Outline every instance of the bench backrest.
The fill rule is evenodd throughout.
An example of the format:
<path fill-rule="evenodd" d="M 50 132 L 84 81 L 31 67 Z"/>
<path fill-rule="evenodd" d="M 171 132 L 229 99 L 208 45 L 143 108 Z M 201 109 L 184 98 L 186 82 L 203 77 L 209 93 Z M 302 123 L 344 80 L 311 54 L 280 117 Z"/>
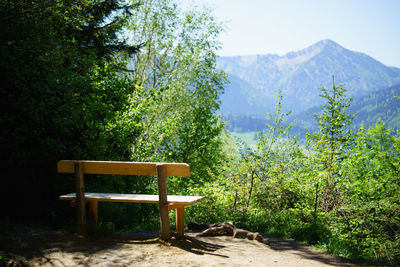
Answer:
<path fill-rule="evenodd" d="M 182 163 L 165 163 L 143 162 L 108 161 L 71 160 L 62 160 L 58 162 L 57 167 L 59 173 L 75 173 L 75 163 L 83 163 L 83 174 L 99 174 L 122 175 L 134 175 L 153 176 L 157 176 L 157 165 L 161 165 L 165 166 L 165 176 L 190 176 L 190 168 L 188 164 Z"/>

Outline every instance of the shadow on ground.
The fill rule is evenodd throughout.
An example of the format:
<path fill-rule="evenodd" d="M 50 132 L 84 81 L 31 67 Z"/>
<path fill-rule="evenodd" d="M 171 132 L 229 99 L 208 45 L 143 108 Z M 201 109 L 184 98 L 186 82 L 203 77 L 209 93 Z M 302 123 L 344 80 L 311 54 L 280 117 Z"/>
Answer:
<path fill-rule="evenodd" d="M 20 266 L 29 265 L 33 262 L 41 265 L 46 263 L 53 264 L 60 260 L 59 265 L 68 265 L 53 255 L 70 255 L 70 262 L 85 265 L 95 264 L 107 260 L 114 259 L 114 263 L 127 264 L 136 262 L 144 262 L 155 255 L 147 252 L 141 253 L 137 252 L 134 259 L 132 255 L 134 251 L 141 247 L 148 245 L 156 248 L 156 255 L 159 250 L 169 251 L 167 247 L 173 247 L 198 255 L 210 255 L 222 258 L 229 258 L 224 249 L 229 246 L 232 237 L 197 237 L 195 233 L 191 232 L 182 237 L 173 237 L 167 242 L 160 240 L 158 232 L 146 232 L 124 233 L 109 235 L 100 235 L 84 238 L 72 233 L 64 232 L 56 232 L 34 229 L 26 227 L 16 229 L 0 235 L 0 255 L 4 258 L 1 260 Z M 264 242 L 266 249 L 265 253 L 269 253 L 267 247 L 275 251 L 286 252 L 323 264 L 334 266 L 358 266 L 364 264 L 342 258 L 324 254 L 306 246 L 300 244 L 293 240 L 270 237 L 265 237 Z M 254 243 L 245 243 L 247 247 Z M 128 263 L 127 256 L 131 256 Z M 245 242 L 258 242 L 250 241 Z"/>
<path fill-rule="evenodd" d="M 202 241 L 194 237 L 188 236 L 184 236 L 182 237 L 173 237 L 169 242 L 170 245 L 177 247 L 186 251 L 192 253 L 199 255 L 209 254 L 211 255 L 223 257 L 228 258 L 228 256 L 223 255 L 215 253 L 218 250 L 225 247 L 225 246 Z"/>
<path fill-rule="evenodd" d="M 264 237 L 264 242 L 272 249 L 278 251 L 290 251 L 294 254 L 306 259 L 317 261 L 328 265 L 337 266 L 353 266 L 351 265 L 360 266 L 365 266 L 368 265 L 359 261 L 348 259 L 338 256 L 327 255 L 308 246 L 303 245 L 299 243 L 294 240 L 289 239 L 285 239 L 274 237 Z"/>
<path fill-rule="evenodd" d="M 74 259 L 94 257 L 92 255 L 100 255 L 123 250 L 128 245 L 156 245 L 166 247 L 175 247 L 190 253 L 201 255 L 208 254 L 221 257 L 228 257 L 215 252 L 218 250 L 225 247 L 211 242 L 205 242 L 189 236 L 177 237 L 173 237 L 167 242 L 160 239 L 158 232 L 153 232 L 143 231 L 132 233 L 123 233 L 107 235 L 98 235 L 85 238 L 76 234 L 67 232 L 56 232 L 22 227 L 5 233 L 1 233 L 0 238 L 0 267 L 6 260 L 11 265 L 23 266 L 30 265 L 30 262 L 35 259 L 41 259 L 40 263 L 52 263 L 59 260 L 52 258 L 46 258 L 53 252 L 58 252 L 65 254 L 77 255 Z M 65 265 L 60 260 L 59 265 Z"/>

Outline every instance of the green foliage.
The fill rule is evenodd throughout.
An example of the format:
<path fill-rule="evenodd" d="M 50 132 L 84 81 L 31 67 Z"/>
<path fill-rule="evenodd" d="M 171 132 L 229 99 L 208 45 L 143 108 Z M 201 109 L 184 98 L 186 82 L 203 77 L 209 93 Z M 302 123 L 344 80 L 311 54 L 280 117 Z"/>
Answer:
<path fill-rule="evenodd" d="M 335 226 L 344 239 L 354 240 L 358 248 L 357 252 L 362 255 L 373 255 L 378 258 L 393 261 L 399 260 L 399 255 L 396 251 L 399 247 L 400 222 L 399 203 L 399 181 L 400 173 L 399 158 L 400 154 L 399 145 L 399 131 L 394 132 L 390 129 L 386 129 L 384 122 L 378 121 L 376 126 L 368 129 L 360 128 L 357 133 L 356 143 L 349 152 L 343 170 L 344 175 L 350 178 L 342 187 L 346 204 L 339 210 L 335 222 Z"/>
<path fill-rule="evenodd" d="M 209 10 L 193 9 L 184 13 L 175 2 L 164 0 L 144 0 L 140 4 L 115 1 L 0 1 L 0 74 L 0 103 L 4 111 L 0 117 L 3 172 L 12 174 L 0 191 L 3 204 L 1 226 L 6 229 L 20 220 L 27 222 L 40 218 L 49 222 L 74 222 L 74 211 L 56 199 L 58 194 L 73 190 L 73 182 L 65 176 L 56 175 L 56 161 L 60 159 L 82 159 L 187 162 L 191 167 L 191 178 L 172 178 L 168 180 L 169 194 L 205 195 L 205 200 L 186 209 L 186 219 L 202 222 L 233 221 L 237 226 L 262 233 L 292 237 L 344 256 L 358 257 L 383 264 L 399 265 L 400 259 L 400 132 L 386 127 L 386 122 L 379 120 L 374 127 L 361 127 L 354 132 L 350 131 L 353 116 L 347 114 L 351 101 L 347 100 L 344 87 L 333 85 L 332 89 L 321 89 L 321 97 L 327 101 L 321 112 L 313 117 L 318 121 L 319 131 L 309 135 L 309 147 L 301 146 L 297 136 L 292 135 L 293 124 L 285 124 L 290 113 L 282 112 L 282 96 L 278 98 L 275 113 L 266 119 L 266 130 L 258 133 L 256 146 L 251 148 L 233 142 L 224 130 L 224 122 L 214 113 L 219 107 L 218 100 L 227 78 L 216 66 L 217 37 L 223 27 L 210 16 Z M 158 227 L 158 213 L 156 205 L 100 204 L 99 232 L 126 231 Z M 131 193 L 157 193 L 155 177 L 89 176 L 84 179 L 87 191 Z M 141 50 L 123 41 L 127 25 L 131 44 L 141 44 Z M 23 208 L 10 204 L 23 202 Z"/>
<path fill-rule="evenodd" d="M 211 179 L 218 174 L 220 165 L 223 160 L 221 135 L 223 131 L 223 125 L 219 117 L 214 114 L 219 107 L 218 100 L 226 81 L 225 74 L 216 68 L 216 50 L 220 47 L 216 38 L 223 28 L 209 15 L 209 10 L 196 10 L 182 11 L 175 2 L 163 0 L 148 0 L 142 2 L 137 13 L 130 18 L 130 35 L 132 40 L 137 43 L 143 43 L 143 49 L 133 57 L 131 66 L 134 72 L 131 78 L 133 83 L 147 93 L 153 95 L 154 101 L 149 103 L 149 109 L 144 115 L 141 122 L 144 130 L 135 141 L 133 155 L 136 160 L 154 161 L 185 162 L 191 166 L 191 179 L 171 179 L 168 187 L 171 192 L 183 192 L 191 186 L 195 186 Z"/>
<path fill-rule="evenodd" d="M 65 214 L 74 217 L 73 210 L 57 200 L 58 194 L 74 191 L 71 176 L 56 174 L 56 161 L 62 159 L 80 159 L 188 162 L 192 169 L 192 177 L 188 179 L 169 179 L 169 193 L 186 193 L 190 188 L 214 179 L 222 171 L 219 167 L 225 160 L 223 153 L 223 122 L 213 113 L 219 108 L 218 100 L 226 80 L 225 75 L 216 68 L 216 49 L 220 48 L 216 39 L 222 28 L 206 10 L 181 11 L 173 1 L 142 1 L 139 6 L 136 1 L 53 1 L 14 1 L 0 0 L 0 19 L 1 23 L 0 40 L 1 104 L 5 112 L 1 114 L 1 132 L 2 160 L 6 172 L 15 174 L 10 183 L 2 187 L 1 194 L 6 204 L 12 198 L 23 204 L 25 211 L 7 204 L 1 216 L 9 215 L 25 221 L 37 219 L 64 223 Z M 129 228 L 127 224 L 142 225 L 144 220 L 157 221 L 156 206 L 148 205 L 134 209 L 121 205 L 106 205 L 100 206 L 100 221 L 104 231 Z M 84 178 L 86 191 L 129 193 L 155 193 L 158 187 L 155 178 L 110 176 L 100 177 L 88 176 Z"/>
<path fill-rule="evenodd" d="M 19 199 L 15 203 L 23 203 L 24 211 L 11 205 L 6 205 L 3 212 L 22 219 L 47 218 L 54 221 L 58 209 L 57 194 L 61 191 L 71 190 L 72 185 L 68 178 L 55 175 L 56 160 L 74 158 L 99 159 L 129 159 L 132 140 L 128 140 L 128 133 L 124 128 L 133 129 L 134 116 L 128 125 L 118 124 L 116 120 L 120 114 L 125 114 L 130 106 L 130 94 L 132 90 L 126 75 L 122 71 L 126 65 L 123 55 L 137 51 L 139 47 L 126 44 L 119 36 L 127 17 L 132 10 L 132 6 L 121 5 L 119 1 L 26 1 L 12 1 L 0 0 L 1 29 L 0 34 L 0 72 L 2 78 L 0 82 L 1 95 L 0 100 L 4 111 L 1 115 L 0 121 L 2 130 L 0 137 L 2 148 L 2 162 L 5 167 L 4 172 L 14 174 L 7 186 L 2 186 L 1 196 L 8 200 Z"/>
<path fill-rule="evenodd" d="M 268 118 L 267 131 L 258 134 L 257 148 L 253 150 L 238 145 L 237 154 L 232 153 L 223 175 L 216 181 L 206 185 L 198 192 L 211 200 L 197 206 L 195 212 L 189 214 L 189 218 L 205 221 L 233 221 L 236 226 L 262 233 L 290 237 L 314 245 L 331 253 L 347 257 L 357 258 L 386 265 L 399 265 L 399 235 L 400 229 L 399 180 L 399 131 L 387 129 L 384 122 L 378 121 L 376 125 L 367 129 L 362 127 L 355 132 L 351 132 L 350 122 L 353 116 L 345 113 L 351 102 L 345 98 L 345 91 L 342 87 L 334 85 L 331 90 L 324 89 L 322 95 L 327 101 L 325 108 L 320 114 L 315 116 L 320 124 L 320 131 L 310 135 L 309 146 L 301 146 L 295 137 L 290 135 L 290 127 L 283 124 L 288 114 L 281 112 L 281 97 L 277 100 L 276 113 Z M 337 197 L 335 205 L 325 206 L 318 200 L 328 193 L 334 193 Z M 326 198 L 326 202 L 332 205 L 331 199 Z"/>
<path fill-rule="evenodd" d="M 340 184 L 345 178 L 341 173 L 341 164 L 346 154 L 346 152 L 353 139 L 352 131 L 348 127 L 351 123 L 352 119 L 355 115 L 350 115 L 345 111 L 350 107 L 351 99 L 347 101 L 345 93 L 346 91 L 342 86 L 338 86 L 333 83 L 332 89 L 321 88 L 322 95 L 319 95 L 327 101 L 323 106 L 324 108 L 320 114 L 314 114 L 313 117 L 318 122 L 319 131 L 309 134 L 308 138 L 315 152 L 315 165 L 322 179 L 323 192 L 321 200 L 321 204 L 323 211 L 330 211 L 341 202 L 340 193 L 337 189 L 337 184 Z M 318 193 L 320 183 L 318 181 L 316 185 L 315 208 L 316 213 Z"/>
<path fill-rule="evenodd" d="M 249 220 L 256 220 L 260 226 L 271 224 L 284 210 L 297 207 L 306 200 L 310 198 L 310 194 L 304 193 L 303 187 L 309 186 L 301 183 L 302 179 L 309 179 L 308 175 L 304 170 L 303 164 L 309 160 L 302 150 L 297 139 L 289 135 L 290 127 L 282 127 L 282 122 L 288 113 L 281 113 L 281 96 L 276 106 L 276 115 L 269 115 L 269 131 L 259 133 L 257 140 L 257 147 L 254 151 L 248 148 L 239 150 L 240 154 L 231 154 L 230 159 L 224 169 L 223 175 L 214 183 L 206 185 L 204 187 L 212 189 L 211 195 L 216 196 L 203 207 L 207 209 L 204 213 L 206 219 L 212 213 L 209 209 L 216 210 L 219 206 L 225 213 L 224 218 L 230 214 L 230 219 L 242 225 L 250 226 Z M 271 218 L 267 223 L 259 216 L 265 216 Z M 257 229 L 262 232 L 269 232 L 266 230 Z M 249 215 L 252 219 L 246 219 Z"/>

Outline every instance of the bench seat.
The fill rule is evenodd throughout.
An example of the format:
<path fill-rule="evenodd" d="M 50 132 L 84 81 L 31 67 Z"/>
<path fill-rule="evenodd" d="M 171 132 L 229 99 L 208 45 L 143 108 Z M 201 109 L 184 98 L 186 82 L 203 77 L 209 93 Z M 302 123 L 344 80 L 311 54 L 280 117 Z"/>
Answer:
<path fill-rule="evenodd" d="M 101 193 L 95 193 L 85 192 L 84 195 L 85 200 L 92 201 L 117 202 L 145 203 L 150 203 L 159 204 L 159 195 L 130 194 Z M 198 196 L 187 196 L 167 195 L 167 201 L 170 206 L 187 206 L 198 202 L 204 199 L 204 197 Z M 76 193 L 72 193 L 68 194 L 59 196 L 59 200 L 75 200 L 76 196 Z"/>
<path fill-rule="evenodd" d="M 71 206 L 76 207 L 77 213 L 77 229 L 79 234 L 86 235 L 86 204 L 88 204 L 89 220 L 89 226 L 91 230 L 96 230 L 98 217 L 98 202 L 105 202 L 147 203 L 159 204 L 160 214 L 161 238 L 166 241 L 171 237 L 170 232 L 169 211 L 175 209 L 176 235 L 184 235 L 184 208 L 205 199 L 200 196 L 179 196 L 167 194 L 166 181 L 167 176 L 184 177 L 190 176 L 190 168 L 188 164 L 182 163 L 133 162 L 119 161 L 68 160 L 62 160 L 57 162 L 57 169 L 59 173 L 70 173 L 75 175 L 75 191 L 77 192 L 59 196 L 59 200 L 67 200 L 71 201 Z M 158 195 L 130 194 L 106 193 L 97 193 L 85 192 L 84 185 L 84 174 L 109 175 L 126 175 L 157 176 Z"/>

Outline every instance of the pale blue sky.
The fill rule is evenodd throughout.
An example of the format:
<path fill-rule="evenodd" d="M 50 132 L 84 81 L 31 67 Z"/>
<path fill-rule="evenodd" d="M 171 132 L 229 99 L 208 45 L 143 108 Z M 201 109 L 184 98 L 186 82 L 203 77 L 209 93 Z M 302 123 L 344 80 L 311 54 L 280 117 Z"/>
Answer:
<path fill-rule="evenodd" d="M 212 8 L 217 19 L 225 22 L 228 27 L 227 31 L 221 35 L 222 48 L 218 53 L 223 56 L 273 53 L 282 55 L 288 52 L 300 50 L 323 39 L 330 39 L 351 50 L 362 52 L 371 56 L 386 65 L 400 67 L 400 0 L 253 0 L 181 0 L 185 2 L 193 1 L 199 5 L 205 5 Z"/>

